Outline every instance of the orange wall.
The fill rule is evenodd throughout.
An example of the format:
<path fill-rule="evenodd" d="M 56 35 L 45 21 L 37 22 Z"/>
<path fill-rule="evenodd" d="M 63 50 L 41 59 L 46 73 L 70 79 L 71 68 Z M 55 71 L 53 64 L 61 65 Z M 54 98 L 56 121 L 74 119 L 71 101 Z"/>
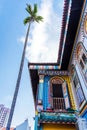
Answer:
<path fill-rule="evenodd" d="M 59 125 L 61 124 L 44 124 L 43 126 L 43 130 L 76 130 L 75 125 L 71 125 L 70 123 L 70 125 L 64 124 Z"/>

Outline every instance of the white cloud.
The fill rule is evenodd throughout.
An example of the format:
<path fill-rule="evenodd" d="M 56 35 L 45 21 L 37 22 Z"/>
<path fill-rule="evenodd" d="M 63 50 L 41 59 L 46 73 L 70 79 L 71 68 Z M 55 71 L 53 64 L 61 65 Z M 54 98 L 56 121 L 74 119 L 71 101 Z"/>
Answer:
<path fill-rule="evenodd" d="M 60 0 L 62 1 L 58 2 L 58 8 L 63 9 L 64 1 L 65 0 Z"/>
<path fill-rule="evenodd" d="M 18 38 L 17 41 L 24 44 L 25 38 L 23 35 L 22 37 Z"/>
<path fill-rule="evenodd" d="M 24 44 L 25 42 L 25 36 L 21 36 L 21 37 L 17 39 L 18 42 Z M 29 46 L 30 44 L 29 43 L 31 43 L 30 38 L 28 38 L 28 44 Z M 31 40 L 32 40 L 32 39 L 31 38 Z"/>
<path fill-rule="evenodd" d="M 28 46 L 26 50 L 26 58 L 31 62 L 55 62 L 57 61 L 58 51 L 58 47 L 60 34 L 61 24 L 61 18 L 62 20 L 61 14 L 56 14 L 59 12 L 57 11 L 55 12 L 54 10 L 55 6 L 53 9 L 53 4 L 55 0 L 49 0 L 51 1 L 43 0 L 41 2 L 41 3 L 39 11 L 39 13 L 44 19 L 44 21 L 42 22 L 39 23 L 41 24 L 36 23 L 35 22 L 34 27 L 31 34 L 31 38 L 29 38 L 29 42 L 32 44 L 28 45 Z M 20 41 L 24 42 L 24 39 L 25 38 L 21 37 Z"/>
<path fill-rule="evenodd" d="M 0 103 L 5 104 L 6 107 L 11 108 L 8 106 L 11 106 L 11 104 L 13 96 L 11 95 L 8 95 L 4 96 L 4 97 L 0 99 Z"/>

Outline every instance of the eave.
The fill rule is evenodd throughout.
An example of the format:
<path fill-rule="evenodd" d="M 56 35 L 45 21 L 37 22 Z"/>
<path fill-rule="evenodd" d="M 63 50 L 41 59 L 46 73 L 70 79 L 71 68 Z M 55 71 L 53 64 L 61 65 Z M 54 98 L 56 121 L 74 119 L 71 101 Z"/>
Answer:
<path fill-rule="evenodd" d="M 62 27 L 61 31 L 60 44 L 58 58 L 57 62 L 58 62 L 59 65 L 60 63 L 61 69 L 66 70 L 68 69 L 68 65 L 69 65 L 70 58 L 72 51 L 72 50 L 74 43 L 75 38 L 77 31 L 78 26 L 81 14 L 83 6 L 84 0 L 72 0 L 71 5 L 70 13 L 69 16 L 70 15 L 68 20 L 67 27 L 68 25 L 67 30 L 65 29 L 67 20 L 66 21 L 66 17 L 65 18 L 64 16 L 67 16 L 64 14 L 66 13 L 68 14 L 69 3 L 67 2 L 69 2 L 69 0 L 67 1 L 65 0 L 66 3 L 68 3 L 68 5 L 68 6 L 64 8 L 64 10 L 63 19 L 64 22 L 62 22 Z M 67 12 L 65 12 L 65 8 L 67 8 Z"/>

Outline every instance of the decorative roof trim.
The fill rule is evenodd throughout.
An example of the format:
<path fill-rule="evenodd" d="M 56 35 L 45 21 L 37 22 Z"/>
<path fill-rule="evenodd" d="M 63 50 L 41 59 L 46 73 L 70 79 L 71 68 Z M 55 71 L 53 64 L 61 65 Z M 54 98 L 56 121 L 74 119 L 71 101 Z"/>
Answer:
<path fill-rule="evenodd" d="M 64 3 L 65 1 L 64 6 L 64 8 L 62 22 L 62 26 L 61 33 L 60 42 L 59 46 L 60 44 L 59 49 L 58 60 L 57 61 L 60 66 L 61 66 L 62 58 L 64 49 L 65 43 L 67 32 L 69 20 L 70 13 L 71 5 L 71 0 L 65 0 Z"/>
<path fill-rule="evenodd" d="M 34 69 L 39 70 L 37 69 L 44 70 L 44 69 L 47 70 L 54 70 L 52 69 L 56 70 L 60 69 L 60 66 L 56 65 L 29 65 L 29 69 Z"/>
<path fill-rule="evenodd" d="M 38 70 L 38 74 L 43 75 L 47 75 L 56 76 L 54 75 L 59 76 L 57 75 L 61 76 L 60 75 L 62 76 L 67 75 L 69 76 L 70 75 L 68 71 L 64 71 L 52 70 Z"/>

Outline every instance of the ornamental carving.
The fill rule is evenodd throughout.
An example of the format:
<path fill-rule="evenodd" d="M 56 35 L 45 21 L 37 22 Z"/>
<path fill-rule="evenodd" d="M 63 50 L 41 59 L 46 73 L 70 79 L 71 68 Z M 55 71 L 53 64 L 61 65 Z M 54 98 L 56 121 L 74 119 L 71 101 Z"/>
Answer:
<path fill-rule="evenodd" d="M 41 75 L 46 75 L 59 76 L 67 75 L 68 77 L 69 73 L 68 71 L 62 71 L 52 70 L 54 71 L 50 70 L 38 70 L 38 74 Z"/>
<path fill-rule="evenodd" d="M 51 80 L 51 84 L 62 84 L 64 81 L 60 78 L 56 77 L 58 78 L 54 78 Z"/>

